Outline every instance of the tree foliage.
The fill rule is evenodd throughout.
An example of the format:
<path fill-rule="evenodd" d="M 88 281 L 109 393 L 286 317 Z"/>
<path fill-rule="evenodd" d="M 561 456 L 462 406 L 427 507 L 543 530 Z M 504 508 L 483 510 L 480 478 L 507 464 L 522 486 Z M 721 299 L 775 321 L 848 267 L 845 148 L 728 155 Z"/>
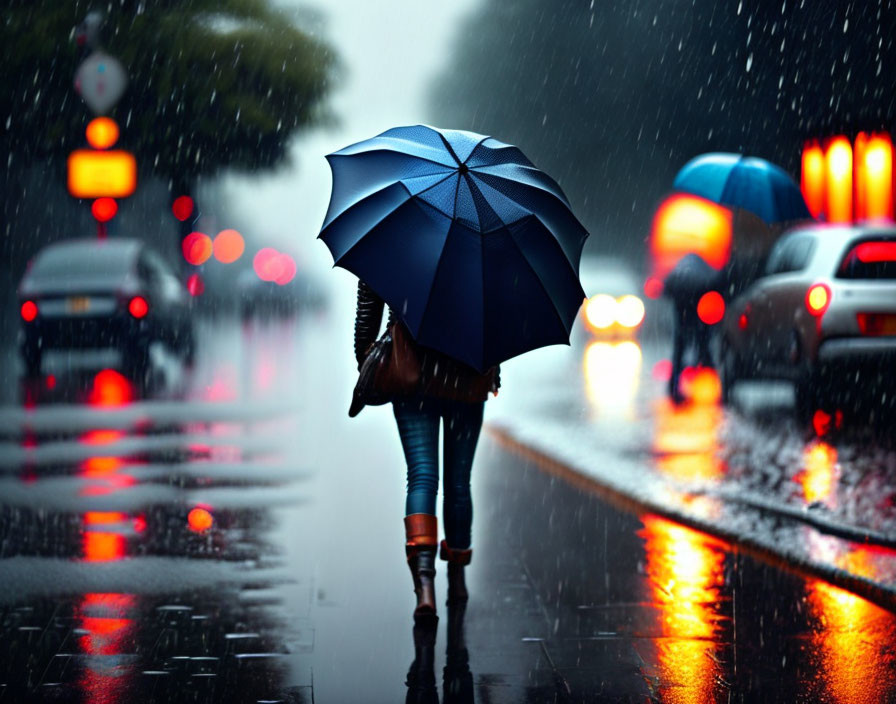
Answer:
<path fill-rule="evenodd" d="M 184 184 L 229 166 L 246 170 L 272 167 L 286 157 L 286 147 L 297 130 L 318 120 L 334 69 L 334 55 L 324 42 L 297 27 L 293 21 L 265 0 L 119 0 L 92 6 L 105 14 L 100 43 L 103 49 L 123 62 L 130 79 L 127 91 L 110 114 L 121 124 L 121 145 L 136 152 L 141 173 Z M 84 127 L 92 116 L 73 88 L 75 70 L 87 53 L 76 46 L 74 29 L 92 7 L 76 0 L 14 0 L 6 5 L 0 27 L 0 64 L 5 85 L 0 97 L 0 125 L 8 172 L 36 163 L 59 164 L 72 149 L 84 145 Z"/>

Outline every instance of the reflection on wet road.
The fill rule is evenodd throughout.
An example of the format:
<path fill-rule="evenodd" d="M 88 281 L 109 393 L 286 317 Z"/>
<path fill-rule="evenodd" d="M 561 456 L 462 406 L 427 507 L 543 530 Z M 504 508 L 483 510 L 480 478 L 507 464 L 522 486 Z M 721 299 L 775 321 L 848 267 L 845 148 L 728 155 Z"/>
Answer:
<path fill-rule="evenodd" d="M 750 512 L 750 490 L 735 503 L 725 492 L 750 481 L 763 483 L 766 501 L 792 502 L 801 512 L 838 511 L 851 504 L 843 483 L 866 458 L 841 438 L 800 435 L 793 422 L 719 407 L 714 377 L 695 373 L 687 380 L 694 402 L 675 407 L 657 393 L 656 355 L 631 341 L 594 343 L 575 361 L 507 365 L 502 393 L 486 412 L 494 430 L 514 418 L 534 418 L 533 452 L 506 434 L 482 442 L 474 472 L 474 558 L 469 580 L 473 596 L 467 608 L 444 609 L 437 631 L 412 628 L 413 597 L 402 551 L 403 462 L 389 409 L 370 409 L 352 421 L 345 414 L 351 374 L 322 374 L 339 348 L 350 371 L 350 328 L 302 318 L 262 325 L 220 321 L 205 330 L 195 369 L 165 368 L 164 360 L 140 383 L 108 367 L 70 372 L 22 390 L 22 403 L 0 409 L 0 701 L 76 700 L 102 702 L 311 701 L 335 701 L 534 702 L 616 700 L 695 703 L 734 701 L 885 701 L 896 693 L 895 615 L 840 588 L 757 562 L 723 541 L 669 519 L 669 509 L 684 510 L 698 523 L 746 531 L 766 528 Z M 811 558 L 857 576 L 878 578 L 890 548 L 853 543 L 795 518 L 783 534 Z M 605 492 L 536 452 L 547 432 L 568 450 L 601 466 L 600 480 L 625 478 Z M 641 492 L 665 510 L 635 515 L 618 510 L 597 496 Z M 751 452 L 777 461 L 751 480 L 741 449 L 749 441 Z M 445 598 L 445 575 L 440 562 L 436 594 Z M 758 438 L 778 438 L 774 452 L 761 446 Z"/>
<path fill-rule="evenodd" d="M 22 406 L 0 408 L 0 482 L 3 498 L 0 515 L 0 580 L 3 584 L 1 639 L 6 645 L 0 677 L 3 701 L 79 700 L 94 702 L 245 701 L 289 695 L 291 701 L 310 701 L 310 679 L 294 671 L 286 678 L 287 655 L 302 648 L 301 613 L 282 619 L 283 594 L 277 588 L 296 579 L 284 567 L 276 534 L 277 512 L 298 510 L 308 472 L 300 467 L 295 447 L 287 442 L 298 422 L 299 404 L 283 395 L 274 380 L 294 384 L 295 326 L 225 328 L 203 338 L 207 348 L 194 370 L 153 367 L 143 379 L 127 378 L 114 368 L 63 368 L 21 386 Z"/>

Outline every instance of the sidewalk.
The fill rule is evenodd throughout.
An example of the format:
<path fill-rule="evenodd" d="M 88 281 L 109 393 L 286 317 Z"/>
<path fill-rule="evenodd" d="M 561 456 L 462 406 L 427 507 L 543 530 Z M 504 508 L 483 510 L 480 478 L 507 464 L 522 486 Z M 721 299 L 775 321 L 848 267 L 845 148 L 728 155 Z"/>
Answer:
<path fill-rule="evenodd" d="M 703 400 L 676 408 L 663 397 L 663 382 L 651 376 L 662 351 L 599 343 L 580 353 L 546 351 L 537 359 L 505 370 L 506 402 L 491 419 L 490 430 L 501 442 L 538 460 L 555 475 L 635 511 L 649 511 L 721 537 L 742 550 L 839 585 L 888 608 L 896 607 L 896 511 L 890 477 L 896 456 L 886 439 L 855 428 L 837 432 L 835 419 L 816 419 L 816 431 L 799 425 L 792 417 L 788 387 L 738 389 L 739 410 L 722 409 L 715 400 L 712 382 L 696 389 Z M 516 391 L 522 384 L 529 392 Z"/>

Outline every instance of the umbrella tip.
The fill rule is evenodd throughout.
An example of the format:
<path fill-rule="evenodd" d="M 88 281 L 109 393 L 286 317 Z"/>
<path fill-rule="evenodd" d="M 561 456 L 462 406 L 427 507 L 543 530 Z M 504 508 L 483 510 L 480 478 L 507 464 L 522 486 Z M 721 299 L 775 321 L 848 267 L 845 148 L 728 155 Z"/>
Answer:
<path fill-rule="evenodd" d="M 464 175 L 468 173 L 469 172 L 469 168 L 466 163 L 460 163 L 458 171 L 460 175 Z"/>

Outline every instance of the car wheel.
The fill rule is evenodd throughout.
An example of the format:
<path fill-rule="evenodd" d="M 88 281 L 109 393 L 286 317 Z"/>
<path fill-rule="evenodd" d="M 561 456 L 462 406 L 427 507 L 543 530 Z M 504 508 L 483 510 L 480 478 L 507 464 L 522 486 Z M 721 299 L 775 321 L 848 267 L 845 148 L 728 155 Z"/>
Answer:
<path fill-rule="evenodd" d="M 722 401 L 726 405 L 731 405 L 733 389 L 739 378 L 740 374 L 740 362 L 736 354 L 727 340 L 722 339 L 720 347 L 720 356 L 719 371 Z"/>

